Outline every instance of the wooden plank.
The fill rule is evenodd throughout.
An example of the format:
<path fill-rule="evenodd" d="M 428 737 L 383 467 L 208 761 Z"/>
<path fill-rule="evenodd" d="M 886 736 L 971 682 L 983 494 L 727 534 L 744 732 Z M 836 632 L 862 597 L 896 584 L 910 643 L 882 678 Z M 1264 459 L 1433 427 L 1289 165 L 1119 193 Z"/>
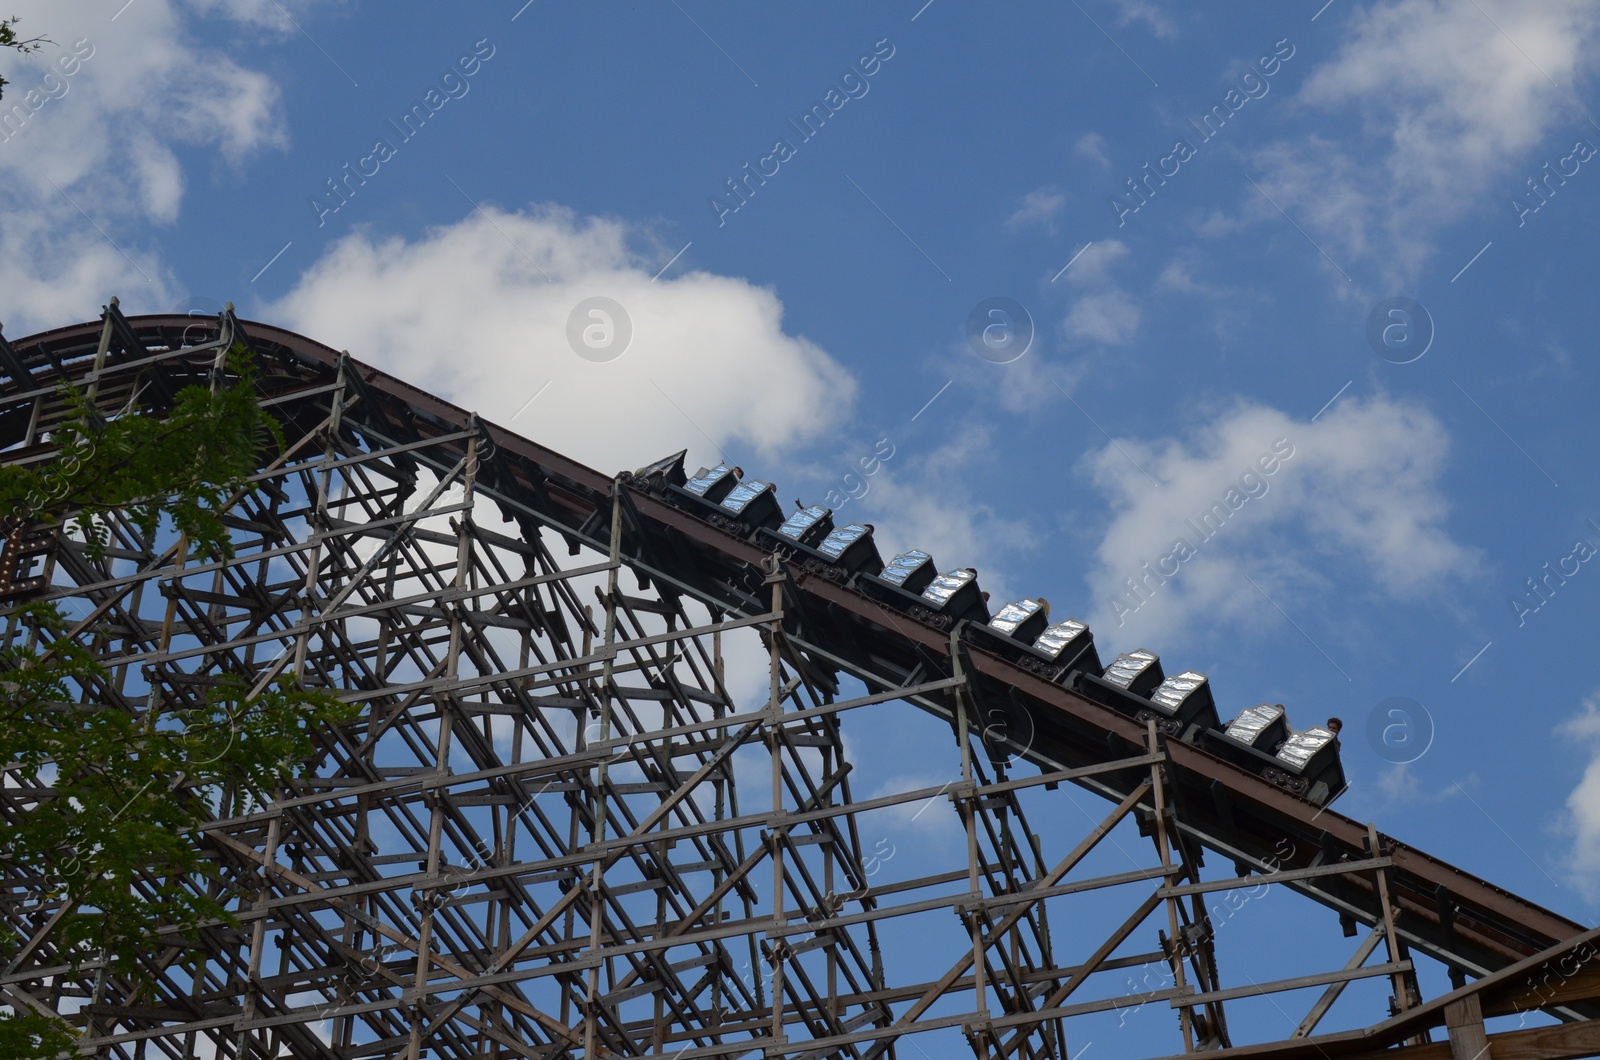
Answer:
<path fill-rule="evenodd" d="M 1308 1036 L 1341 994 L 1347 983 L 1339 982 L 1329 986 L 1291 1036 L 1291 1038 L 1302 1038 Z M 1383 937 L 1383 931 L 1381 927 L 1375 927 L 1346 964 L 1347 970 L 1361 967 Z"/>
<path fill-rule="evenodd" d="M 1171 1007 L 1176 1008 L 1318 986 L 1376 976 L 1398 974 L 1411 970 L 1412 966 L 1410 960 L 1385 964 L 1310 975 L 1184 996 L 1172 1000 Z"/>

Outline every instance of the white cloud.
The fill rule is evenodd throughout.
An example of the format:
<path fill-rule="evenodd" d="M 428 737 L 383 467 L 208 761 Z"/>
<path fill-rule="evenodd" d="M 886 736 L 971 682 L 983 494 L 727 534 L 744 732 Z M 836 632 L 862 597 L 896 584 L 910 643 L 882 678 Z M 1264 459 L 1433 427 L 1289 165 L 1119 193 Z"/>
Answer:
<path fill-rule="evenodd" d="M 177 219 L 184 187 L 184 179 L 178 159 L 169 147 L 152 137 L 145 137 L 133 141 L 129 146 L 129 156 L 133 162 L 132 170 L 137 184 L 138 195 L 137 206 L 152 222 L 171 223 Z"/>
<path fill-rule="evenodd" d="M 189 5 L 203 14 L 217 14 L 243 24 L 268 29 L 284 35 L 297 32 L 297 24 L 306 18 L 310 8 L 327 2 L 327 0 L 185 0 Z"/>
<path fill-rule="evenodd" d="M 1124 345 L 1138 333 L 1142 315 L 1136 299 L 1112 280 L 1111 270 L 1131 255 L 1128 246 L 1120 240 L 1106 239 L 1089 244 L 1060 276 L 1069 286 L 1091 289 L 1086 293 L 1076 296 L 1063 320 L 1063 333 L 1069 342 L 1084 341 L 1105 345 Z"/>
<path fill-rule="evenodd" d="M 1066 202 L 1065 195 L 1043 187 L 1030 192 L 1021 199 L 1018 207 L 1005 223 L 1007 229 L 1040 228 L 1053 234 L 1056 230 L 1055 220 Z"/>
<path fill-rule="evenodd" d="M 183 144 L 215 147 L 230 164 L 287 142 L 276 85 L 264 74 L 244 68 L 222 52 L 199 43 L 192 37 L 192 13 L 170 0 L 141 0 L 117 14 L 121 0 L 101 0 L 68 5 L 39 0 L 18 0 L 6 10 L 21 17 L 23 29 L 55 41 L 34 55 L 7 62 L 8 85 L 0 107 L 0 205 L 8 222 L 0 231 L 0 313 L 14 335 L 82 317 L 84 309 L 116 291 L 131 313 L 169 308 L 176 285 L 153 254 L 141 246 L 140 233 L 150 224 L 170 224 L 179 216 L 185 183 L 174 147 Z"/>
<path fill-rule="evenodd" d="M 1208 326 L 1221 348 L 1226 349 L 1248 341 L 1253 313 L 1258 310 L 1266 295 L 1251 285 L 1232 282 L 1232 274 L 1201 248 L 1190 248 L 1178 252 L 1162 269 L 1155 281 L 1153 295 L 1175 303 L 1174 295 L 1188 296 L 1193 323 L 1198 326 Z"/>
<path fill-rule="evenodd" d="M 1063 361 L 1050 359 L 1038 348 L 1041 344 L 1036 338 L 1034 350 L 1015 362 L 999 366 L 981 365 L 992 377 L 998 372 L 997 378 L 991 378 L 992 394 L 1004 411 L 1010 413 L 1032 413 L 1059 402 L 1063 392 L 1074 393 L 1079 382 L 1092 366 L 1092 360 L 1083 356 Z M 976 377 L 978 373 L 970 372 L 968 377 Z"/>
<path fill-rule="evenodd" d="M 1038 587 L 1014 588 L 1005 572 L 1037 545 L 1038 535 L 1023 522 L 975 501 L 965 483 L 981 480 L 986 465 L 1000 458 L 989 428 L 971 424 L 952 433 L 945 444 L 922 455 L 887 461 L 878 475 L 870 479 L 870 491 L 860 503 L 864 511 L 846 510 L 839 519 L 870 519 L 883 557 L 914 548 L 930 553 L 942 570 L 970 566 L 978 568 L 980 586 L 991 594 L 991 609 L 996 608 L 1015 592 L 1038 592 Z"/>
<path fill-rule="evenodd" d="M 1085 458 L 1083 467 L 1108 500 L 1113 513 L 1088 578 L 1095 606 L 1091 622 L 1118 639 L 1155 641 L 1219 622 L 1276 622 L 1280 618 L 1251 580 L 1281 605 L 1335 572 L 1362 579 L 1377 593 L 1397 599 L 1437 587 L 1475 568 L 1476 552 L 1452 539 L 1444 525 L 1449 507 L 1438 484 L 1449 445 L 1445 430 L 1427 410 L 1381 396 L 1363 401 L 1347 398 L 1312 423 L 1297 420 L 1278 410 L 1245 402 L 1221 412 L 1185 439 L 1119 440 Z M 1188 543 L 1192 556 L 1174 550 L 1179 539 Z M 1134 579 L 1141 595 L 1128 595 L 1128 579 Z M 1271 475 L 1257 463 L 1265 454 Z"/>
<path fill-rule="evenodd" d="M 1128 257 L 1131 252 L 1126 243 L 1116 239 L 1097 240 L 1083 249 L 1061 277 L 1069 282 L 1076 284 L 1085 284 L 1107 280 L 1110 268 Z"/>
<path fill-rule="evenodd" d="M 1087 340 L 1108 345 L 1122 345 L 1128 343 L 1137 333 L 1141 320 L 1141 312 L 1137 304 L 1128 293 L 1119 289 L 1084 295 L 1075 302 L 1064 323 L 1065 331 L 1069 339 Z"/>
<path fill-rule="evenodd" d="M 183 139 L 199 143 L 215 142 L 230 163 L 237 164 L 254 152 L 265 147 L 287 147 L 287 134 L 278 114 L 279 92 L 277 85 L 262 73 L 241 68 L 224 60 L 211 69 L 174 89 L 176 127 Z"/>
<path fill-rule="evenodd" d="M 110 292 L 121 293 L 128 312 L 160 311 L 170 306 L 173 287 L 151 253 L 129 246 L 130 256 L 126 258 L 67 205 L 65 210 L 53 209 L 30 212 L 11 209 L 0 192 L 0 210 L 8 211 L 5 224 L 0 227 L 0 316 L 12 338 L 85 318 L 88 308 L 102 304 Z"/>
<path fill-rule="evenodd" d="M 1106 141 L 1103 135 L 1092 132 L 1084 135 L 1075 144 L 1074 151 L 1077 155 L 1093 160 L 1103 167 L 1109 167 L 1109 158 L 1106 152 Z"/>
<path fill-rule="evenodd" d="M 1416 763 L 1379 765 L 1375 776 L 1359 776 L 1353 774 L 1353 765 L 1346 758 L 1346 775 L 1350 785 L 1349 802 L 1344 811 L 1361 819 L 1369 819 L 1447 802 L 1464 793 L 1464 783 L 1478 787 L 1478 777 L 1474 774 L 1442 784 L 1428 783 Z"/>
<path fill-rule="evenodd" d="M 1416 772 L 1410 768 L 1410 764 L 1392 764 L 1380 770 L 1375 787 L 1377 791 L 1381 793 L 1388 805 L 1414 805 L 1421 800 L 1423 793 L 1422 784 Z"/>
<path fill-rule="evenodd" d="M 1225 289 L 1198 279 L 1194 275 L 1190 262 L 1186 260 L 1173 260 L 1165 266 L 1157 281 L 1160 287 L 1182 293 L 1215 297 L 1225 293 Z"/>
<path fill-rule="evenodd" d="M 1600 901 L 1600 692 L 1584 700 L 1582 713 L 1557 728 L 1557 736 L 1587 748 L 1594 754 L 1578 785 L 1568 797 L 1565 823 L 1573 844 L 1567 860 L 1568 878 L 1590 901 Z"/>
<path fill-rule="evenodd" d="M 1177 34 L 1177 25 L 1151 0 L 1118 0 L 1121 12 L 1117 21 L 1117 26 L 1127 26 L 1137 22 L 1143 22 L 1158 39 L 1167 40 L 1175 38 Z"/>
<path fill-rule="evenodd" d="M 261 312 L 483 414 L 487 418 L 607 472 L 633 468 L 684 446 L 703 463 L 754 448 L 763 477 L 773 473 L 785 447 L 806 443 L 847 418 L 855 393 L 854 379 L 819 347 L 783 331 L 783 307 L 774 291 L 738 279 L 694 272 L 652 283 L 653 270 L 629 250 L 626 225 L 547 206 L 511 214 L 490 207 L 414 240 L 378 239 L 360 230 L 332 245 L 284 298 Z M 600 364 L 579 357 L 567 343 L 568 318 L 579 302 L 597 295 L 620 302 L 633 323 L 632 343 L 619 358 Z M 523 412 L 523 406 L 548 383 L 548 388 Z"/>
<path fill-rule="evenodd" d="M 45 85 L 46 75 L 62 83 L 56 94 L 0 146 L 0 170 L 9 170 L 36 190 L 49 187 L 45 175 L 66 186 L 80 184 L 98 193 L 126 182 L 128 144 L 141 141 L 214 145 L 234 162 L 261 148 L 282 146 L 286 141 L 277 88 L 264 74 L 241 67 L 227 55 L 199 43 L 191 35 L 192 21 L 170 0 L 141 0 L 125 9 L 114 24 L 108 20 L 118 5 L 111 0 L 73 5 L 50 4 L 40 0 L 20 0 L 14 6 L 26 22 L 58 43 L 14 64 L 3 105 L 8 113 L 24 102 L 28 88 Z M 58 66 L 64 60 L 78 69 L 64 76 Z"/>
<path fill-rule="evenodd" d="M 1432 253 L 1434 232 L 1484 202 L 1506 203 L 1543 160 L 1530 152 L 1548 137 L 1557 136 L 1562 153 L 1570 149 L 1570 140 L 1591 132 L 1581 113 L 1569 105 L 1571 83 L 1594 66 L 1594 39 L 1600 27 L 1600 8 L 1590 0 L 1549 0 L 1533 5 L 1501 0 L 1394 0 L 1353 9 L 1346 39 L 1333 57 L 1311 72 L 1297 98 L 1301 106 L 1330 115 L 1359 117 L 1360 130 L 1341 140 L 1324 131 L 1267 146 L 1254 157 L 1260 185 L 1348 271 L 1367 263 L 1382 270 L 1391 284 L 1414 278 Z M 1281 217 L 1251 188 L 1244 189 L 1247 217 L 1279 224 Z M 1572 137 L 1558 136 L 1563 121 L 1571 126 Z"/>
<path fill-rule="evenodd" d="M 960 815 L 947 795 L 939 793 L 918 800 L 899 803 L 870 812 L 871 826 L 862 821 L 864 830 L 884 829 L 889 836 L 873 845 L 880 859 L 888 860 L 897 854 L 947 853 L 964 845 L 965 834 Z M 924 764 L 921 770 L 886 777 L 866 795 L 857 797 L 865 801 L 926 789 L 939 789 L 960 783 L 960 762 L 945 762 L 938 765 Z M 853 755 L 850 760 L 862 762 L 860 755 Z"/>

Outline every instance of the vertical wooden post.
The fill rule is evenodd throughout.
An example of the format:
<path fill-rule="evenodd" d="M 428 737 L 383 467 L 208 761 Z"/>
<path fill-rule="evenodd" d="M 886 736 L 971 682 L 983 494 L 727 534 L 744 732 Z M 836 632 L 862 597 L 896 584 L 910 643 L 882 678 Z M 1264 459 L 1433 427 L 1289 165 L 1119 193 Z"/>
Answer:
<path fill-rule="evenodd" d="M 782 632 L 783 588 L 781 563 L 774 557 L 768 580 L 771 587 L 771 610 L 774 616 L 769 634 L 769 698 L 767 706 L 766 738 L 770 753 L 772 812 L 775 817 L 783 814 L 781 725 L 782 721 L 780 651 Z M 772 844 L 773 877 L 771 962 L 772 974 L 772 1013 L 771 1036 L 775 1044 L 786 1041 L 783 1018 L 784 956 L 786 937 L 778 934 L 784 927 L 785 884 L 784 835 L 781 827 L 774 827 L 767 840 Z"/>
<path fill-rule="evenodd" d="M 971 793 L 975 785 L 971 740 L 971 721 L 968 689 L 963 683 L 955 689 L 957 737 L 961 755 L 962 785 L 958 800 L 967 840 L 969 891 L 974 901 L 982 897 L 981 860 L 977 836 L 975 809 Z M 975 906 L 968 912 L 970 937 L 973 951 L 974 1009 L 983 1019 L 987 1014 L 987 999 L 986 966 L 981 918 Z M 958 632 L 953 629 L 950 640 L 950 657 L 953 677 L 964 679 Z"/>
<path fill-rule="evenodd" d="M 1390 963 L 1399 963 L 1405 960 L 1405 954 L 1395 927 L 1395 912 L 1391 903 L 1386 870 L 1380 868 L 1375 871 L 1376 886 L 1379 899 L 1388 955 Z M 1395 1004 L 1400 1013 L 1412 1008 L 1413 1000 L 1404 972 L 1396 972 L 1391 975 Z M 1374 824 L 1369 822 L 1367 830 L 1370 848 L 1370 856 L 1376 858 L 1383 856 L 1382 842 Z"/>
<path fill-rule="evenodd" d="M 1479 996 L 1474 993 L 1446 1006 L 1445 1014 L 1452 1060 L 1494 1060 L 1484 1025 Z"/>
<path fill-rule="evenodd" d="M 1163 879 L 1166 886 L 1173 887 L 1179 883 L 1179 868 L 1172 862 L 1169 838 L 1167 832 L 1167 814 L 1163 763 L 1151 763 L 1152 796 L 1154 804 L 1154 837 L 1164 873 Z M 1167 909 L 1171 950 L 1169 957 L 1174 977 L 1174 987 L 1180 995 L 1186 991 L 1186 977 L 1182 951 L 1186 943 L 1182 933 L 1179 915 L 1179 898 L 1169 897 L 1164 901 Z M 1178 1008 L 1180 1025 L 1187 1052 L 1195 1049 L 1192 1008 Z M 1147 725 L 1147 750 L 1152 755 L 1162 752 L 1156 721 L 1152 718 Z"/>
<path fill-rule="evenodd" d="M 620 482 L 613 481 L 611 491 L 611 516 L 601 684 L 599 741 L 603 743 L 611 738 L 611 693 L 614 677 L 614 659 L 617 624 L 616 605 L 620 565 L 621 523 Z M 600 950 L 605 906 L 604 881 L 604 855 L 597 851 L 590 883 L 590 953 Z M 584 1017 L 584 1056 L 597 1056 L 597 1014 L 600 992 L 601 965 L 597 963 L 589 969 Z M 608 760 L 602 757 L 596 767 L 593 843 L 598 847 L 604 842 L 607 823 Z"/>

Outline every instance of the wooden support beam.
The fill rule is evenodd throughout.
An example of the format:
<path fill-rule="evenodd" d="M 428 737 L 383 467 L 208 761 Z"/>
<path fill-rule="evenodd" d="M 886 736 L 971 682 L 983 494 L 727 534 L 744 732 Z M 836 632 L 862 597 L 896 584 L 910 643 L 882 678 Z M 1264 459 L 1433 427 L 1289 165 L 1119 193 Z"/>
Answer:
<path fill-rule="evenodd" d="M 1303 1038 L 1308 1036 L 1335 1002 L 1347 984 L 1346 980 L 1331 983 L 1293 1033 L 1290 1038 Z M 1345 966 L 1346 970 L 1361 968 L 1384 936 L 1383 927 L 1374 927 Z"/>
<path fill-rule="evenodd" d="M 1451 1060 L 1495 1060 L 1485 1030 L 1482 1012 L 1477 995 L 1471 994 L 1447 1006 L 1445 1010 L 1448 1039 L 1451 1051 Z"/>

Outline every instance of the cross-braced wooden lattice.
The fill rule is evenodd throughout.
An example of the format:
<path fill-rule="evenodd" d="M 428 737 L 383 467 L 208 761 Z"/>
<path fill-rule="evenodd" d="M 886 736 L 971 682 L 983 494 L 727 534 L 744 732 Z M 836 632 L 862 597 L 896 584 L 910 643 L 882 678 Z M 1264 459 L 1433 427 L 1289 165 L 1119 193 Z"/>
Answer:
<path fill-rule="evenodd" d="M 967 988 L 1012 996 L 1019 1011 L 1037 1006 L 1037 967 L 1054 964 L 1042 905 L 1034 901 L 1001 915 L 978 900 L 966 915 L 974 933 L 995 932 L 977 979 L 963 966 L 936 985 L 887 987 L 874 923 L 929 880 L 876 890 L 854 813 L 939 795 L 921 789 L 854 803 L 841 735 L 843 713 L 887 696 L 842 701 L 814 686 L 782 631 L 778 577 L 770 615 L 717 616 L 667 585 L 624 592 L 618 502 L 607 535 L 560 558 L 532 513 L 498 510 L 478 492 L 485 440 L 475 426 L 419 440 L 383 436 L 380 426 L 346 418 L 357 398 L 341 365 L 335 385 L 295 409 L 300 430 L 229 511 L 238 552 L 231 560 L 189 554 L 181 538 L 147 539 L 118 519 L 103 561 L 63 537 L 43 575 L 76 622 L 71 630 L 111 665 L 106 685 L 81 689 L 86 700 L 129 711 L 168 710 L 200 695 L 217 674 L 246 675 L 258 689 L 285 675 L 363 704 L 362 722 L 323 736 L 313 776 L 203 828 L 237 921 L 149 956 L 158 987 L 134 992 L 86 960 L 75 974 L 53 940 L 50 904 L 12 905 L 8 919 L 28 942 L 9 964 L 6 994 L 54 1012 L 84 1004 L 93 1043 L 133 1055 L 243 1055 L 270 1056 L 631 1054 L 716 1055 L 716 1041 L 828 1039 L 850 1056 L 872 1045 L 861 1029 L 894 1023 L 893 1002 Z M 1016 893 L 1044 869 L 1011 788 L 988 782 L 967 741 L 960 806 L 970 838 L 970 891 L 991 898 Z M 741 711 L 723 684 L 722 637 L 761 630 L 771 657 L 769 701 Z M 733 753 L 755 745 L 771 759 L 769 788 L 735 785 Z M 97 404 L 120 407 L 141 377 L 134 371 L 95 381 Z M 43 399 L 33 429 L 44 438 L 62 411 Z M 1057 1055 L 1061 1032 L 1047 1028 L 1029 1053 Z M 214 351 L 190 348 L 181 360 L 195 368 Z M 761 897 L 751 881 L 765 871 L 773 884 Z M 13 622 L 11 637 L 42 634 Z"/>
<path fill-rule="evenodd" d="M 893 1056 L 905 1035 L 958 1027 L 976 1055 L 1069 1058 L 1071 1017 L 1117 1009 L 1174 1013 L 1182 1050 L 1228 1046 L 1225 1001 L 1277 990 L 1327 988 L 1293 1037 L 1309 1036 L 1347 982 L 1387 977 L 1399 1023 L 1371 1046 L 1421 1040 L 1446 1017 L 1422 1006 L 1410 946 L 1479 975 L 1578 932 L 1441 864 L 1412 857 L 1404 876 L 1387 839 L 1268 787 L 1058 689 L 887 612 L 870 627 L 884 644 L 856 653 L 817 618 L 844 594 L 740 543 L 724 546 L 752 559 L 726 562 L 687 536 L 690 521 L 657 505 L 624 475 L 609 482 L 549 451 L 509 453 L 510 436 L 336 355 L 312 361 L 270 328 L 168 317 L 134 327 L 111 305 L 83 357 L 57 357 L 48 335 L 28 360 L 3 343 L 8 460 L 49 460 L 49 433 L 65 413 L 49 371 L 76 378 L 107 411 L 215 377 L 232 342 L 252 341 L 263 364 L 262 401 L 283 424 L 287 443 L 235 498 L 226 516 L 238 551 L 231 559 L 191 553 L 184 539 L 116 521 L 103 559 L 62 533 L 42 553 L 31 592 L 62 606 L 109 676 L 78 691 L 103 709 L 161 713 L 192 702 L 224 674 L 264 687 L 286 678 L 360 704 L 359 721 L 321 735 L 308 777 L 279 790 L 233 794 L 200 834 L 233 917 L 146 955 L 152 987 L 121 980 L 92 954 L 64 952 L 52 931 L 62 911 L 37 880 L 7 873 L 4 920 L 22 943 L 0 970 L 5 1004 L 76 1019 L 89 1054 L 131 1057 Z M 1373 927 L 1345 968 L 1284 981 L 1223 986 L 1206 896 L 1240 881 L 1200 879 L 1200 843 Z M 960 778 L 937 788 L 866 789 L 845 740 L 855 712 L 900 699 L 950 721 Z M 935 873 L 885 882 L 863 815 L 933 801 L 953 807 L 965 836 L 965 857 Z M 1068 780 L 1107 797 L 1115 808 L 1061 850 L 1048 851 L 1024 811 L 1024 800 Z M 1126 918 L 1066 951 L 1048 913 L 1088 890 L 1128 894 Z M 885 969 L 883 931 L 910 922 L 957 955 L 914 976 Z M 1148 864 L 1106 876 L 1073 871 L 1127 818 L 1154 844 Z M 1017 688 L 1077 713 L 1049 748 L 996 730 L 992 718 L 1045 718 Z M 765 693 L 736 703 L 728 670 L 731 646 L 765 653 Z M 1440 910 L 1437 931 L 1416 912 L 1419 872 L 1467 896 Z M 1154 963 L 1168 969 L 1167 987 L 1135 994 L 1106 986 L 1105 974 Z M 5 813 L 50 793 L 8 766 Z M 1283 861 L 1249 814 L 1276 814 L 1293 854 Z M 2 633 L 14 642 L 48 636 L 12 612 Z M 1002 678 L 1015 693 L 997 716 L 992 686 Z M 1470 899 L 1478 919 L 1453 916 Z"/>

